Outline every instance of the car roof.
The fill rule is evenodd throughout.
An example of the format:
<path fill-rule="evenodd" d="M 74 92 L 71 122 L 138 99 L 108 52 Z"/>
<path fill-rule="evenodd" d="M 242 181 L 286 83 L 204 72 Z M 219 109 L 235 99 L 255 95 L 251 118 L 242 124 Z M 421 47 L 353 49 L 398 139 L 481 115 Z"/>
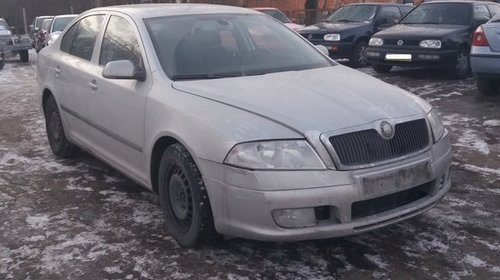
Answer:
<path fill-rule="evenodd" d="M 125 5 L 111 6 L 92 9 L 85 13 L 88 13 L 98 11 L 112 11 L 124 13 L 136 18 L 150 18 L 168 16 L 203 14 L 260 14 L 259 12 L 251 9 L 225 5 L 199 4 L 178 4 L 163 3 L 159 4 L 145 4 Z"/>
<path fill-rule="evenodd" d="M 254 7 L 256 8 L 251 8 L 258 11 L 261 10 L 279 10 L 279 9 L 272 7 Z"/>
<path fill-rule="evenodd" d="M 64 15 L 58 15 L 53 18 L 53 19 L 66 18 L 73 18 L 79 16 L 76 14 L 68 14 Z"/>
<path fill-rule="evenodd" d="M 432 1 L 427 1 L 421 4 L 425 4 L 444 3 L 458 3 L 475 4 L 489 4 L 494 3 L 496 2 L 483 1 L 465 0 L 430 0 Z"/>
<path fill-rule="evenodd" d="M 408 6 L 408 5 L 400 3 L 386 3 L 370 2 L 366 2 L 364 3 L 355 3 L 344 5 L 347 6 L 363 5 L 374 6 Z"/>

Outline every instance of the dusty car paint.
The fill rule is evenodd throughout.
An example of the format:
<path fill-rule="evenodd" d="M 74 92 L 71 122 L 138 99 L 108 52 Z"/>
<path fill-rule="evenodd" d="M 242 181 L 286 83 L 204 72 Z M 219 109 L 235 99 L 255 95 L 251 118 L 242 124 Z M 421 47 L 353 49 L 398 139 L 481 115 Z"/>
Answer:
<path fill-rule="evenodd" d="M 332 66 L 306 70 L 270 73 L 265 75 L 247 76 L 207 80 L 172 81 L 163 70 L 143 19 L 165 16 L 177 16 L 199 14 L 259 14 L 250 10 L 219 6 L 193 5 L 154 5 L 136 5 L 92 10 L 80 16 L 75 21 L 90 15 L 106 14 L 123 15 L 134 27 L 138 38 L 146 77 L 144 81 L 107 79 L 102 76 L 103 66 L 98 66 L 98 58 L 95 53 L 89 62 L 59 51 L 63 33 L 54 44 L 41 51 L 38 63 L 38 92 L 42 106 L 48 95 L 53 95 L 61 112 L 64 128 L 69 141 L 90 152 L 150 190 L 157 190 L 154 161 L 156 144 L 166 137 L 180 142 L 191 154 L 202 175 L 210 200 L 215 228 L 220 234 L 263 240 L 300 240 L 348 235 L 374 229 L 418 215 L 434 206 L 450 188 L 449 169 L 451 161 L 451 151 L 447 131 L 435 139 L 429 117 L 432 107 L 420 98 L 361 73 L 331 62 Z M 345 167 L 337 161 L 328 138 L 367 130 L 381 132 L 387 122 L 393 130 L 398 125 L 420 119 L 425 125 L 427 145 L 415 153 L 398 156 L 387 161 L 372 162 L 360 168 Z M 225 163 L 230 152 L 241 142 L 295 140 L 305 141 L 320 158 L 324 167 L 317 170 L 255 170 L 233 166 Z M 406 204 L 360 218 L 352 219 L 352 204 L 410 191 L 417 187 L 425 190 L 425 196 Z M 297 226 L 287 225 L 287 213 L 302 215 Z M 101 35 L 95 44 L 98 50 L 102 40 Z M 315 208 L 322 212 L 319 219 Z M 373 186 L 376 190 L 369 190 L 365 186 Z"/>

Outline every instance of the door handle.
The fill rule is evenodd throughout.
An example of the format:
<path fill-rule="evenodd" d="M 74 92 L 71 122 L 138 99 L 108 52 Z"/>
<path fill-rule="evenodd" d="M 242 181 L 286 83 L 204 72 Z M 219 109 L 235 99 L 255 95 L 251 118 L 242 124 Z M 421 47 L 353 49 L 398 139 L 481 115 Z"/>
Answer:
<path fill-rule="evenodd" d="M 96 91 L 98 88 L 97 83 L 95 79 L 93 79 L 90 83 L 89 81 L 89 85 L 92 91 Z"/>

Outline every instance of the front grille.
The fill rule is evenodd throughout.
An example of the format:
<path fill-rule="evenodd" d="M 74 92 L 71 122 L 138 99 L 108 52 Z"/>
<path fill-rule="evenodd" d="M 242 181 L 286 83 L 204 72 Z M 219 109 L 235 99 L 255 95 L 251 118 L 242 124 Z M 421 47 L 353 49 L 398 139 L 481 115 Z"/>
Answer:
<path fill-rule="evenodd" d="M 302 33 L 304 34 L 299 34 L 301 35 L 305 38 L 309 40 L 323 40 L 325 34 L 316 34 Z"/>
<path fill-rule="evenodd" d="M 381 197 L 371 199 L 362 201 L 354 202 L 351 208 L 351 220 L 355 220 L 395 209 L 419 200 L 429 195 L 431 191 L 434 181 L 428 183 L 403 191 Z"/>
<path fill-rule="evenodd" d="M 336 135 L 328 138 L 335 151 L 342 166 L 356 166 L 370 164 L 397 158 L 410 154 L 412 154 L 424 149 L 429 145 L 429 134 L 425 118 L 398 124 L 395 127 L 394 137 L 388 140 L 383 138 L 375 129 L 364 130 L 341 135 Z"/>

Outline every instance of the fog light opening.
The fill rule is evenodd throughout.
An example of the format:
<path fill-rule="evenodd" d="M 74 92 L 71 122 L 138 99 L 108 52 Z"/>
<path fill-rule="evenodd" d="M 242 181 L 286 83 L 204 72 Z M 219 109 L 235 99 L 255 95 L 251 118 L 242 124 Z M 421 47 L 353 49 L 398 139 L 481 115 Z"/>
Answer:
<path fill-rule="evenodd" d="M 330 219 L 330 210 L 328 206 L 322 206 L 318 207 L 314 207 L 315 217 L 317 221 L 321 221 Z"/>

